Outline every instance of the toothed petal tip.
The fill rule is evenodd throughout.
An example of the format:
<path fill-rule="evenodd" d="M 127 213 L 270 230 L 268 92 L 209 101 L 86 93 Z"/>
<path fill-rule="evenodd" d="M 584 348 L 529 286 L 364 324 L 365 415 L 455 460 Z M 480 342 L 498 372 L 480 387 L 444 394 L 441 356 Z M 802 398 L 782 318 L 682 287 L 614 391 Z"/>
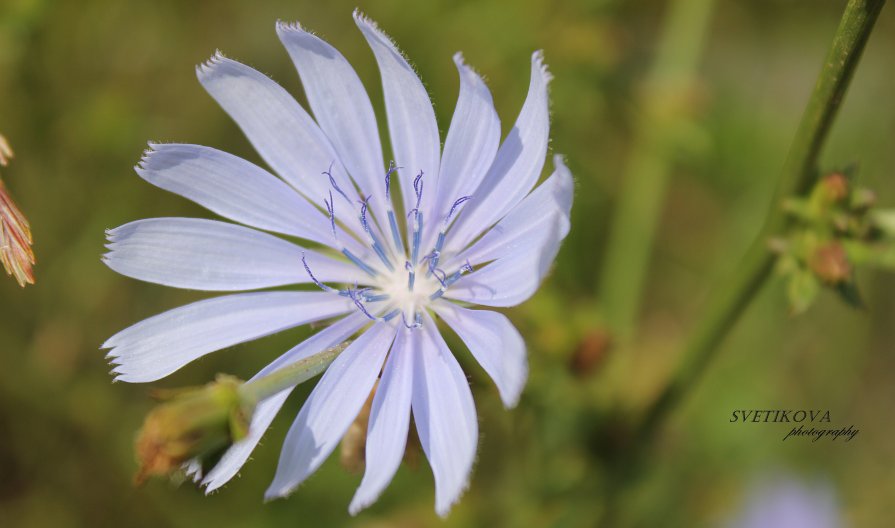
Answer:
<path fill-rule="evenodd" d="M 210 58 L 196 66 L 197 75 L 201 77 L 205 76 L 211 73 L 215 67 L 224 61 L 228 59 L 218 48 Z"/>
<path fill-rule="evenodd" d="M 544 78 L 546 82 L 550 82 L 553 78 L 553 77 L 544 61 L 544 54 L 543 50 L 536 50 L 532 55 L 532 63 L 533 67 L 537 67 L 541 73 Z"/>
<path fill-rule="evenodd" d="M 296 21 L 289 22 L 282 20 L 277 20 L 276 24 L 276 28 L 277 32 L 298 32 L 307 33 L 307 30 L 303 28 L 300 22 Z"/>

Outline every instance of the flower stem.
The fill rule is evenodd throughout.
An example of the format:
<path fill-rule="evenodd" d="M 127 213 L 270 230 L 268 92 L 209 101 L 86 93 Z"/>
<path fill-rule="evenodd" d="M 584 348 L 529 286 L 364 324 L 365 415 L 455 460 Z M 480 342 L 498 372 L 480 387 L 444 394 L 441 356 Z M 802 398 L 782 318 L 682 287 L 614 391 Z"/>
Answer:
<path fill-rule="evenodd" d="M 287 365 L 266 375 L 243 384 L 239 389 L 240 398 L 243 405 L 252 408 L 259 402 L 264 399 L 301 383 L 323 372 L 347 346 L 350 342 L 345 342 L 336 346 L 328 348 L 319 353 Z"/>
<path fill-rule="evenodd" d="M 688 130 L 686 124 L 693 111 L 693 92 L 694 76 L 702 52 L 714 0 L 675 0 L 670 3 L 658 47 L 659 51 L 646 80 L 639 106 L 640 115 L 636 122 L 633 143 L 623 177 L 620 193 L 611 226 L 605 261 L 599 281 L 601 303 L 615 336 L 623 342 L 633 333 L 659 215 L 663 205 L 675 147 L 682 142 L 682 130 Z"/>
<path fill-rule="evenodd" d="M 722 283 L 725 287 L 715 292 L 708 304 L 706 317 L 699 322 L 683 351 L 681 363 L 658 398 L 648 407 L 635 433 L 636 445 L 646 443 L 687 391 L 698 379 L 718 350 L 718 346 L 731 329 L 772 271 L 774 257 L 767 247 L 768 239 L 786 227 L 787 219 L 780 204 L 786 197 L 804 193 L 816 179 L 818 157 L 872 29 L 886 0 L 849 0 L 784 165 L 773 202 L 760 233 L 731 277 Z"/>

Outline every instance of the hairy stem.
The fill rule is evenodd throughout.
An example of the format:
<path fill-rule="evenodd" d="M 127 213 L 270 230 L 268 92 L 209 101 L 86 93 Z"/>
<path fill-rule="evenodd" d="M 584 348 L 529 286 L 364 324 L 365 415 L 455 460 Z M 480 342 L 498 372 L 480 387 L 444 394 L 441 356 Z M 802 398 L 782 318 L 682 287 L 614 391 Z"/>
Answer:
<path fill-rule="evenodd" d="M 260 401 L 282 391 L 293 387 L 323 372 L 348 345 L 348 341 L 339 345 L 328 348 L 319 353 L 283 367 L 269 374 L 243 384 L 238 390 L 243 404 L 252 408 Z"/>
<path fill-rule="evenodd" d="M 706 315 L 698 324 L 683 351 L 681 362 L 665 388 L 647 410 L 635 434 L 639 444 L 647 442 L 686 392 L 698 379 L 717 352 L 719 344 L 731 329 L 772 271 L 774 257 L 766 248 L 768 238 L 778 233 L 785 227 L 787 220 L 781 207 L 782 200 L 789 196 L 804 193 L 816 178 L 818 157 L 872 29 L 886 0 L 850 0 L 846 8 L 783 167 L 773 202 L 759 235 L 731 277 L 722 283 L 724 287 L 716 291 L 708 303 Z"/>

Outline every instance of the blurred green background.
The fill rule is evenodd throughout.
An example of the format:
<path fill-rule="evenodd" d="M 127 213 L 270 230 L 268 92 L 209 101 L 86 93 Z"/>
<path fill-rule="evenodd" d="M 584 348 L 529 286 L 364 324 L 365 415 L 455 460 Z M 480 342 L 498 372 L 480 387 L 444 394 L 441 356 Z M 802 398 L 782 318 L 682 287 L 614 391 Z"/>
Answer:
<path fill-rule="evenodd" d="M 845 2 L 800 0 L 716 3 L 671 148 L 662 153 L 671 172 L 633 340 L 606 348 L 599 280 L 612 213 L 645 105 L 643 90 L 668 8 L 666 1 L 568 0 L 402 2 L 387 0 L 359 5 L 407 52 L 430 91 L 443 132 L 449 124 L 459 85 L 450 58 L 456 50 L 486 76 L 506 132 L 528 90 L 529 53 L 543 47 L 552 73 L 552 151 L 566 155 L 577 182 L 572 227 L 551 277 L 531 302 L 507 312 L 528 340 L 532 376 L 517 410 L 505 411 L 490 381 L 460 346 L 457 353 L 471 380 L 481 425 L 479 450 L 470 488 L 445 522 L 434 516 L 432 475 L 424 460 L 404 466 L 378 503 L 354 519 L 346 509 L 360 476 L 342 469 L 336 454 L 289 499 L 263 505 L 262 492 L 272 479 L 281 441 L 311 384 L 293 397 L 238 478 L 209 498 L 190 485 L 157 480 L 134 489 L 133 437 L 151 403 L 146 385 L 113 384 L 99 345 L 111 334 L 146 317 L 205 296 L 119 277 L 100 263 L 106 228 L 153 216 L 210 216 L 199 207 L 142 182 L 132 170 L 148 140 L 206 144 L 258 161 L 239 131 L 198 85 L 192 68 L 218 49 L 270 75 L 303 100 L 299 79 L 273 31 L 276 19 L 300 21 L 343 51 L 367 86 L 384 126 L 378 70 L 350 15 L 356 3 L 291 0 L 190 2 L 4 0 L 0 6 L 0 129 L 17 153 L 2 175 L 33 225 L 38 284 L 21 290 L 11 278 L 0 283 L 0 527 L 136 526 L 593 526 L 612 508 L 614 524 L 625 526 L 717 526 L 740 509 L 751 484 L 767 472 L 783 471 L 832 484 L 846 520 L 854 527 L 891 526 L 895 377 L 895 276 L 866 272 L 859 277 L 868 309 L 852 310 L 827 293 L 805 316 L 789 317 L 780 280 L 769 281 L 704 377 L 662 431 L 638 481 L 622 486 L 612 471 L 613 416 L 630 416 L 654 395 L 677 360 L 678 345 L 699 316 L 707 292 L 732 268 L 756 233 L 793 134 Z M 883 11 L 822 160 L 831 166 L 860 161 L 859 182 L 877 190 L 883 204 L 895 205 L 895 10 Z M 299 329 L 207 356 L 151 387 L 203 384 L 219 371 L 247 377 L 310 332 Z M 849 443 L 800 439 L 782 442 L 787 425 L 728 423 L 734 409 L 829 409 L 834 426 L 854 424 L 861 432 Z"/>

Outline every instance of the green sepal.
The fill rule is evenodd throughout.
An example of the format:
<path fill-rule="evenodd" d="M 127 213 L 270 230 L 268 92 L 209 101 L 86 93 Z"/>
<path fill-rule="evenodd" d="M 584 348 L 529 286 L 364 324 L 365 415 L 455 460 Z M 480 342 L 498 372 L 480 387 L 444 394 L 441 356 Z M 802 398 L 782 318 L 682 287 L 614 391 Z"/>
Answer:
<path fill-rule="evenodd" d="M 856 282 L 853 280 L 841 282 L 835 286 L 835 288 L 841 299 L 850 306 L 857 309 L 864 309 L 865 305 L 862 297 L 858 289 Z"/>
<path fill-rule="evenodd" d="M 794 315 L 800 314 L 807 310 L 815 300 L 820 290 L 820 283 L 816 276 L 809 270 L 802 268 L 791 273 L 787 286 L 787 296 L 789 301 L 791 313 Z"/>

